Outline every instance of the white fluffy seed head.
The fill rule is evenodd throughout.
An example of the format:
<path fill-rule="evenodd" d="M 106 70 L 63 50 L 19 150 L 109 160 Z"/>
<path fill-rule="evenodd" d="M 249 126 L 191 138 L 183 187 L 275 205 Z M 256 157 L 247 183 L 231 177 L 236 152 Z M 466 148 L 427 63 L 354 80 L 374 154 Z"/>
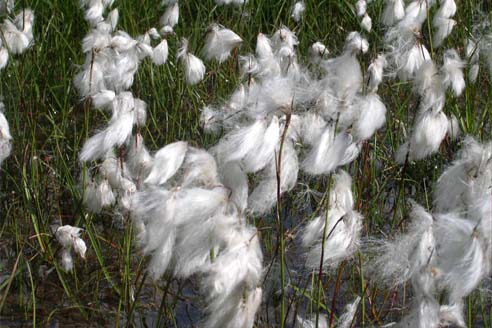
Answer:
<path fill-rule="evenodd" d="M 387 26 L 390 26 L 402 19 L 405 15 L 404 1 L 402 0 L 386 0 L 386 5 L 383 12 L 382 19 L 382 23 Z"/>
<path fill-rule="evenodd" d="M 483 277 L 484 271 L 484 255 L 480 240 L 475 232 L 476 227 L 476 223 L 470 220 L 463 219 L 454 213 L 436 215 L 435 233 L 438 247 L 436 251 L 439 255 L 436 265 L 442 277 L 440 282 L 448 291 L 449 298 L 452 303 L 458 302 L 474 290 Z"/>
<path fill-rule="evenodd" d="M 164 14 L 160 18 L 159 22 L 161 26 L 168 26 L 172 28 L 178 23 L 179 19 L 179 6 L 178 1 L 174 3 L 169 5 L 166 10 Z"/>
<path fill-rule="evenodd" d="M 309 49 L 311 57 L 313 60 L 317 61 L 320 59 L 322 59 L 328 56 L 329 52 L 329 51 L 324 44 L 318 41 L 311 45 L 310 49 Z"/>
<path fill-rule="evenodd" d="M 168 56 L 168 44 L 166 39 L 163 39 L 159 44 L 159 45 L 154 48 L 152 54 L 152 62 L 157 65 L 162 65 L 166 63 Z"/>
<path fill-rule="evenodd" d="M 378 88 L 380 84 L 383 80 L 383 71 L 387 64 L 387 61 L 384 54 L 379 54 L 371 63 L 368 68 L 368 80 L 367 87 L 369 92 L 377 92 Z"/>
<path fill-rule="evenodd" d="M 337 168 L 342 163 L 346 151 L 352 143 L 352 136 L 344 132 L 340 133 L 335 136 L 333 134 L 334 132 L 332 128 L 327 128 L 316 143 L 303 161 L 302 166 L 305 172 L 315 175 L 322 174 L 328 174 Z"/>
<path fill-rule="evenodd" d="M 367 40 L 368 39 L 363 38 L 359 33 L 354 31 L 355 32 L 350 32 L 347 37 L 345 42 L 344 51 L 350 53 L 365 53 L 367 52 L 369 48 L 369 44 Z"/>
<path fill-rule="evenodd" d="M 451 140 L 456 140 L 460 137 L 461 133 L 460 124 L 457 118 L 454 114 L 451 114 L 451 116 L 448 121 L 448 129 L 447 133 Z"/>
<path fill-rule="evenodd" d="M 24 32 L 18 29 L 16 25 L 7 19 L 1 26 L 3 36 L 4 44 L 7 46 L 11 53 L 16 54 L 20 54 L 24 52 L 30 45 L 32 41 L 32 33 L 30 34 Z"/>
<path fill-rule="evenodd" d="M 369 264 L 369 270 L 375 279 L 391 287 L 399 285 L 421 274 L 421 270 L 426 267 L 435 251 L 433 251 L 435 243 L 433 236 L 433 218 L 425 209 L 413 202 L 411 211 L 409 215 L 411 222 L 406 233 L 400 233 L 391 240 L 382 242 L 382 245 L 376 247 L 375 251 L 378 257 Z"/>
<path fill-rule="evenodd" d="M 167 182 L 178 170 L 181 166 L 184 160 L 188 146 L 186 142 L 179 141 L 168 145 L 164 147 L 157 152 L 154 157 L 153 167 L 149 174 L 144 182 L 147 184 L 161 185 Z"/>
<path fill-rule="evenodd" d="M 406 80 L 414 76 L 423 63 L 431 59 L 430 54 L 425 46 L 421 44 L 417 44 L 408 51 L 403 54 L 400 69 L 398 73 L 401 80 Z"/>
<path fill-rule="evenodd" d="M 242 39 L 235 33 L 229 29 L 223 28 L 216 24 L 213 24 L 209 29 L 209 31 L 206 36 L 205 45 L 203 49 L 203 53 L 206 60 L 216 60 L 220 63 L 224 62 L 230 55 L 230 52 L 242 42 Z"/>
<path fill-rule="evenodd" d="M 396 156 L 396 161 L 401 164 L 408 160 L 420 160 L 438 151 L 441 143 L 444 139 L 448 130 L 448 119 L 445 114 L 441 111 L 428 110 L 419 116 L 413 130 L 412 135 L 409 141 L 401 145 L 397 151 Z"/>
<path fill-rule="evenodd" d="M 454 16 L 457 8 L 454 0 L 441 0 L 440 2 L 440 6 L 438 10 L 435 15 L 435 16 L 445 18 L 450 18 Z"/>
<path fill-rule="evenodd" d="M 345 310 L 345 311 L 342 316 L 339 317 L 338 322 L 336 327 L 339 328 L 349 328 L 351 327 L 355 317 L 361 298 L 360 296 L 357 296 L 353 302 L 349 304 L 346 305 Z"/>
<path fill-rule="evenodd" d="M 259 33 L 257 37 L 256 50 L 256 55 L 260 61 L 261 60 L 269 59 L 273 56 L 273 52 L 271 42 L 268 38 L 267 36 L 262 33 Z"/>
<path fill-rule="evenodd" d="M 9 54 L 7 48 L 3 47 L 1 47 L 0 50 L 0 70 L 6 67 L 9 58 Z"/>
<path fill-rule="evenodd" d="M 386 120 L 386 107 L 377 94 L 369 94 L 362 99 L 360 103 L 360 115 L 355 124 L 355 136 L 360 140 L 366 140 L 370 138 L 375 132 L 383 126 Z"/>
<path fill-rule="evenodd" d="M 55 236 L 57 240 L 63 248 L 61 257 L 63 269 L 67 271 L 71 271 L 73 267 L 73 260 L 71 254 L 72 249 L 83 259 L 85 259 L 85 255 L 87 248 L 85 243 L 80 237 L 80 233 L 83 229 L 75 227 L 69 225 L 65 225 L 57 228 L 55 232 Z"/>
<path fill-rule="evenodd" d="M 320 314 L 318 318 L 318 324 L 316 327 L 316 318 L 312 317 L 309 319 L 298 316 L 296 318 L 297 323 L 299 324 L 301 328 L 328 328 L 328 320 L 326 316 L 327 315 Z"/>
<path fill-rule="evenodd" d="M 305 10 L 305 6 L 304 1 L 298 1 L 293 5 L 291 16 L 295 22 L 299 22 L 300 21 Z"/>
<path fill-rule="evenodd" d="M 108 15 L 107 20 L 109 23 L 111 27 L 112 32 L 113 31 L 116 29 L 119 19 L 119 12 L 117 8 L 111 10 Z"/>
<path fill-rule="evenodd" d="M 357 16 L 361 16 L 360 17 L 364 16 L 367 12 L 367 4 L 366 0 L 358 0 L 356 3 L 356 10 Z"/>
<path fill-rule="evenodd" d="M 313 235 L 314 239 L 314 243 L 310 245 L 307 255 L 306 266 L 311 269 L 318 268 L 320 263 L 321 255 L 323 253 L 323 263 L 328 268 L 336 268 L 341 261 L 351 256 L 358 248 L 360 232 L 362 227 L 362 217 L 359 213 L 352 211 L 346 213 L 335 208 L 331 208 L 328 212 L 328 220 L 327 233 L 324 245 L 324 251 L 322 253 L 323 241 L 323 235 L 326 218 L 326 212 L 312 222 L 316 225 L 316 233 Z M 313 230 L 308 226 L 304 235 L 305 237 L 307 232 Z M 304 238 L 306 242 L 309 239 Z"/>
<path fill-rule="evenodd" d="M 183 66 L 187 83 L 191 85 L 194 85 L 202 81 L 205 75 L 206 68 L 202 61 L 194 55 L 188 52 L 188 40 L 183 38 L 181 41 L 181 46 L 178 52 L 177 58 Z"/>
<path fill-rule="evenodd" d="M 7 120 L 1 109 L 0 112 L 0 165 L 2 161 L 2 160 L 6 158 L 9 154 L 10 152 L 10 146 L 12 138 Z M 3 102 L 0 106 L 3 110 Z"/>
<path fill-rule="evenodd" d="M 433 35 L 433 46 L 437 47 L 441 46 L 441 45 L 446 38 L 450 35 L 454 27 L 457 23 L 455 20 L 438 16 L 435 16 L 433 20 L 433 26 L 435 29 L 435 31 Z"/>
<path fill-rule="evenodd" d="M 366 13 L 363 18 L 361 22 L 361 27 L 368 32 L 371 32 L 372 28 L 372 20 L 370 16 Z"/>
<path fill-rule="evenodd" d="M 288 27 L 284 26 L 283 26 L 278 30 L 276 31 L 272 37 L 272 41 L 273 47 L 277 52 L 281 49 L 285 47 L 293 51 L 295 47 L 296 46 L 297 46 L 299 42 L 295 33 L 291 31 Z"/>
<path fill-rule="evenodd" d="M 444 86 L 452 89 L 455 96 L 460 96 L 465 88 L 465 82 L 463 72 L 463 68 L 466 64 L 461 59 L 455 49 L 449 49 L 445 51 L 443 59 L 443 65 L 441 68 L 443 83 Z"/>

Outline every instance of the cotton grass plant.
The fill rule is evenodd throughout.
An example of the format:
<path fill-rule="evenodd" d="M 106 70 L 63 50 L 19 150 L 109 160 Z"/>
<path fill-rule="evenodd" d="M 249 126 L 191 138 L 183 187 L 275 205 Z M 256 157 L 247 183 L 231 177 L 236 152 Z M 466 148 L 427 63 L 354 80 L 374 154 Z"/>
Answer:
<path fill-rule="evenodd" d="M 154 279 L 158 279 L 167 271 L 180 278 L 187 278 L 193 275 L 202 275 L 203 293 L 209 302 L 205 311 L 210 314 L 203 324 L 209 327 L 252 327 L 254 315 L 261 299 L 259 284 L 262 272 L 262 255 L 256 230 L 247 224 L 242 212 L 229 198 L 229 189 L 221 182 L 215 159 L 205 151 L 190 146 L 185 142 L 176 142 L 163 147 L 152 156 L 143 144 L 143 138 L 138 133 L 132 136 L 133 126 L 141 127 L 145 124 L 146 104 L 127 91 L 131 86 L 140 61 L 162 51 L 151 48 L 150 38 L 142 37 L 134 39 L 124 32 L 115 30 L 117 25 L 110 12 L 107 18 L 101 17 L 93 24 L 94 28 L 86 38 L 84 49 L 87 54 L 85 69 L 76 76 L 75 82 L 83 96 L 91 98 L 94 107 L 111 110 L 112 116 L 107 128 L 88 139 L 80 154 L 80 161 L 85 162 L 97 160 L 102 162 L 81 179 L 85 186 L 84 197 L 87 208 L 96 213 L 107 207 L 117 204 L 117 210 L 130 214 L 138 230 L 138 239 L 142 246 L 144 254 L 150 255 L 149 271 Z M 203 50 L 212 57 L 221 61 L 226 59 L 230 44 L 235 45 L 238 39 L 231 31 L 218 29 L 213 27 L 208 41 L 213 47 Z M 197 84 L 203 77 L 205 68 L 200 59 L 188 52 L 188 41 L 183 38 L 177 59 L 182 62 L 188 84 Z M 177 22 L 177 8 L 166 15 L 160 24 L 173 27 Z M 125 147 L 131 156 L 126 159 L 115 154 L 114 149 Z M 94 8 L 88 5 L 86 18 Z M 224 48 L 217 47 L 217 42 L 224 42 Z"/>
<path fill-rule="evenodd" d="M 153 153 L 146 148 L 139 132 L 146 122 L 146 104 L 129 92 L 140 63 L 149 56 L 155 64 L 166 64 L 168 48 L 164 41 L 153 48 L 151 40 L 168 36 L 178 23 L 179 2 L 168 3 L 166 11 L 160 20 L 161 34 L 156 27 L 136 39 L 118 30 L 116 8 L 104 18 L 104 10 L 94 15 L 95 8 L 87 4 L 86 18 L 93 28 L 84 41 L 86 64 L 75 80 L 81 96 L 89 98 L 93 106 L 110 111 L 112 115 L 107 127 L 87 140 L 79 156 L 82 162 L 99 161 L 82 179 L 85 186 L 84 198 L 87 208 L 96 213 L 107 207 L 131 217 L 137 229 L 137 238 L 145 255 L 150 256 L 148 271 L 156 281 L 166 273 L 178 278 L 200 277 L 201 293 L 206 300 L 204 327 L 252 327 L 262 298 L 261 280 L 268 279 L 263 266 L 263 255 L 256 228 L 249 223 L 248 217 L 269 215 L 275 206 L 280 221 L 280 196 L 296 187 L 301 172 L 308 176 L 333 175 L 327 208 L 316 218 L 301 228 L 299 235 L 306 253 L 306 268 L 318 273 L 321 282 L 324 267 L 335 269 L 343 261 L 352 257 L 359 248 L 363 217 L 355 209 L 350 175 L 339 168 L 357 159 L 363 145 L 386 121 L 386 107 L 377 94 L 386 66 L 402 79 L 412 80 L 420 97 L 420 107 L 412 137 L 397 153 L 397 162 L 420 159 L 436 151 L 447 133 L 452 134 L 451 123 L 443 112 L 446 88 L 459 97 L 465 86 L 462 70 L 464 64 L 455 50 L 445 51 L 442 67 L 438 70 L 419 39 L 418 31 L 427 18 L 428 3 L 416 2 L 408 4 L 404 17 L 386 32 L 390 51 L 376 56 L 363 75 L 358 57 L 368 52 L 370 44 L 359 32 L 348 33 L 343 51 L 338 57 L 326 58 L 321 42 L 313 46 L 311 68 L 300 62 L 297 55 L 298 37 L 284 25 L 270 36 L 258 33 L 255 53 L 240 56 L 243 81 L 226 102 L 203 107 L 201 120 L 204 130 L 223 137 L 207 151 L 178 140 Z M 434 293 L 445 289 L 464 273 L 458 268 L 471 261 L 482 273 L 483 248 L 474 236 L 474 229 L 450 215 L 437 219 L 435 226 L 431 215 L 415 205 L 411 215 L 419 220 L 412 235 L 400 238 L 404 244 L 389 245 L 387 250 L 409 255 L 410 271 L 398 274 L 407 265 L 400 263 L 374 271 L 383 275 L 382 281 L 396 277 L 395 285 L 411 279 L 415 292 L 415 309 L 400 324 L 433 327 L 445 320 L 461 325 L 461 299 L 474 289 L 482 277 L 480 272 L 462 291 L 452 290 L 441 315 Z M 235 32 L 213 23 L 207 31 L 202 52 L 207 60 L 226 61 L 242 40 Z M 186 83 L 196 85 L 203 79 L 206 69 L 201 59 L 189 52 L 189 41 L 182 37 L 176 58 L 182 66 Z M 454 233 L 463 247 L 462 258 L 448 260 L 451 254 L 440 258 L 433 252 L 438 246 L 447 251 L 445 235 Z M 455 12 L 451 3 L 443 3 L 435 21 L 449 19 Z M 362 27 L 370 33 L 371 24 L 364 2 L 358 2 L 358 15 L 363 16 Z M 357 299 L 339 326 L 350 326 L 357 308 Z M 280 274 L 284 278 L 284 237 L 280 235 Z M 281 282 L 281 317 L 285 316 L 284 299 L 287 287 Z M 302 7 L 296 5 L 292 16 L 299 22 Z M 449 33 L 446 32 L 437 35 L 439 45 Z M 385 264 L 395 255 L 389 254 L 380 261 Z M 251 188 L 248 175 L 257 176 Z M 314 324 L 319 325 L 320 315 L 317 309 Z M 447 227 L 449 222 L 456 224 L 456 229 Z M 433 282 L 442 273 L 442 282 Z M 435 256 L 437 268 L 431 267 Z"/>
<path fill-rule="evenodd" d="M 469 295 L 490 272 L 491 264 L 490 252 L 491 242 L 490 238 L 492 193 L 492 167 L 492 144 L 480 144 L 471 138 L 467 138 L 459 156 L 437 181 L 435 203 L 437 212 L 431 214 L 419 205 L 414 203 L 410 214 L 411 226 L 407 233 L 396 237 L 379 248 L 381 255 L 372 265 L 374 277 L 390 285 L 394 286 L 410 281 L 415 294 L 412 310 L 398 325 L 402 327 L 436 327 L 450 325 L 466 327 L 463 311 L 463 298 Z"/>
<path fill-rule="evenodd" d="M 33 44 L 33 34 L 32 30 L 34 21 L 34 14 L 30 9 L 26 8 L 16 15 L 12 17 L 6 18 L 0 26 L 0 32 L 2 36 L 0 44 L 0 70 L 5 68 L 11 55 L 16 55 L 24 53 Z M 8 122 L 5 116 L 5 107 L 4 103 L 0 101 L 0 166 L 5 159 L 10 155 L 12 146 L 12 137 Z M 2 1 L 0 4 L 0 13 L 4 13 L 13 14 L 14 5 L 14 1 Z"/>
<path fill-rule="evenodd" d="M 370 137 L 384 122 L 385 108 L 373 90 L 369 96 L 362 93 L 363 76 L 355 55 L 367 51 L 368 43 L 356 31 L 349 34 L 343 54 L 339 57 L 319 62 L 319 68 L 327 73 L 321 80 L 312 79 L 310 72 L 297 63 L 295 48 L 298 43 L 296 35 L 284 26 L 269 38 L 260 33 L 255 56 L 249 55 L 247 60 L 257 67 L 247 67 L 248 83 L 240 86 L 222 112 L 205 110 L 202 120 L 206 126 L 219 115 L 223 118 L 215 123 L 228 132 L 209 152 L 189 146 L 186 142 L 178 141 L 162 148 L 153 155 L 143 145 L 143 136 L 131 132 L 145 124 L 146 105 L 126 90 L 131 86 L 140 61 L 154 54 L 148 37 L 132 38 L 123 31 L 118 31 L 115 9 L 107 16 L 91 17 L 94 8 L 88 4 L 86 18 L 94 28 L 85 39 L 86 64 L 75 80 L 81 95 L 90 98 L 94 107 L 108 110 L 113 114 L 107 127 L 86 141 L 79 157 L 82 162 L 101 161 L 81 179 L 85 186 L 84 197 L 87 208 L 98 214 L 104 207 L 116 206 L 116 210 L 130 215 L 135 223 L 144 254 L 152 255 L 148 270 L 155 280 L 168 271 L 180 279 L 200 275 L 204 281 L 203 292 L 209 304 L 205 311 L 210 313 L 204 324 L 210 327 L 251 327 L 261 299 L 260 281 L 263 275 L 262 254 L 256 230 L 247 223 L 246 214 L 262 215 L 270 212 L 281 194 L 292 189 L 296 184 L 300 167 L 310 174 L 327 174 L 354 159 L 360 150 L 360 142 Z M 320 217 L 317 231 L 306 232 L 305 246 L 312 249 L 307 265 L 314 268 L 323 243 L 324 262 L 334 265 L 355 252 L 361 225 L 361 216 L 353 211 L 350 190 L 350 178 L 342 171 L 339 195 L 334 195 L 334 206 L 343 211 L 336 219 L 344 222 L 330 221 L 333 238 L 326 242 L 326 219 Z M 225 61 L 233 48 L 243 41 L 233 32 L 213 24 L 207 34 L 203 51 L 208 60 Z M 188 52 L 188 41 L 183 38 L 176 58 L 183 64 L 186 81 L 193 86 L 203 78 L 205 68 L 200 59 Z M 259 173 L 261 180 L 250 193 L 246 174 Z M 347 81 L 334 67 L 348 66 L 355 73 Z M 306 140 L 306 157 L 301 163 L 296 146 L 302 140 Z M 165 14 L 160 24 L 173 27 L 178 21 Z M 123 146 L 131 156 L 126 158 L 116 155 L 115 149 Z M 359 109 L 370 120 L 357 122 Z M 346 129 L 353 124 L 357 125 L 354 136 Z M 318 122 L 317 131 L 310 130 L 312 120 Z M 347 198 L 348 204 L 338 204 L 338 197 Z M 309 112 L 308 104 L 319 105 Z M 337 106 L 330 109 L 327 103 Z"/>

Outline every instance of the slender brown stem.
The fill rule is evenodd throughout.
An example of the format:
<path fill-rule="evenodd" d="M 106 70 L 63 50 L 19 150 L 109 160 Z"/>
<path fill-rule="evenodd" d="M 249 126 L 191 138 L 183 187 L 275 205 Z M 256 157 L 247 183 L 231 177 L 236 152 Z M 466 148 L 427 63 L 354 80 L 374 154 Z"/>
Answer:
<path fill-rule="evenodd" d="M 336 302 L 340 287 L 341 283 L 341 281 L 344 265 L 345 262 L 341 262 L 343 263 L 339 266 L 338 271 L 336 285 L 332 300 L 330 318 L 329 323 L 329 327 L 332 327 L 334 319 L 334 317 Z"/>

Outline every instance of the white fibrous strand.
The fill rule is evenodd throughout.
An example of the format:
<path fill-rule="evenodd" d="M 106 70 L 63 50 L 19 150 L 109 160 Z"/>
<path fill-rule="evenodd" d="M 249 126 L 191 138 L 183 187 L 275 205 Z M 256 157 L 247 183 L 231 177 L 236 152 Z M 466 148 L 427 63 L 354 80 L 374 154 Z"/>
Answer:
<path fill-rule="evenodd" d="M 446 304 L 440 306 L 439 311 L 440 325 L 447 326 L 454 325 L 458 327 L 466 327 L 466 325 L 463 314 L 463 301 L 458 303 Z"/>
<path fill-rule="evenodd" d="M 402 164 L 408 160 L 420 160 L 438 151 L 440 145 L 446 135 L 448 128 L 448 118 L 441 110 L 428 110 L 416 118 L 416 121 L 410 140 L 403 144 L 398 150 L 396 155 L 396 159 L 398 163 Z"/>
<path fill-rule="evenodd" d="M 110 107 L 113 115 L 108 123 L 107 128 L 94 135 L 86 141 L 79 155 L 79 159 L 84 162 L 103 158 L 116 146 L 120 146 L 127 142 L 132 133 L 134 125 L 138 125 L 145 117 L 145 105 L 142 106 L 142 101 L 134 98 L 130 92 L 122 92 L 112 100 Z M 141 109 L 144 113 L 140 112 Z"/>
<path fill-rule="evenodd" d="M 405 23 L 409 21 L 414 21 L 418 23 L 418 24 L 422 24 L 427 19 L 427 15 L 432 6 L 435 4 L 434 0 L 429 1 L 425 0 L 414 0 L 409 2 L 405 8 L 405 15 L 402 20 Z"/>
<path fill-rule="evenodd" d="M 361 27 L 367 32 L 371 32 L 372 26 L 372 20 L 368 13 L 367 12 L 367 4 L 366 0 L 358 0 L 355 5 L 356 11 L 357 16 L 362 17 L 362 19 L 360 23 Z"/>
<path fill-rule="evenodd" d="M 436 243 L 433 223 L 435 218 L 418 204 L 413 204 L 412 210 L 410 214 L 412 221 L 407 233 L 399 235 L 392 241 L 385 241 L 383 245 L 378 247 L 376 251 L 380 256 L 371 264 L 371 275 L 375 280 L 383 282 L 393 287 L 410 281 L 415 292 L 412 308 L 408 314 L 397 324 L 402 327 L 438 327 L 439 321 L 439 304 L 435 297 L 436 288 L 435 271 L 431 266 L 436 256 Z"/>
<path fill-rule="evenodd" d="M 484 274 L 485 263 L 484 262 L 485 258 L 484 249 L 480 240 L 478 231 L 475 230 L 476 224 L 473 220 L 460 218 L 459 214 L 454 213 L 440 214 L 436 216 L 435 230 L 436 240 L 438 246 L 436 250 L 439 255 L 435 264 L 437 272 L 440 276 L 440 286 L 447 291 L 448 298 L 448 302 L 452 303 L 461 302 L 461 299 L 471 293 L 482 279 Z"/>
<path fill-rule="evenodd" d="M 361 99 L 360 104 L 360 109 L 359 117 L 354 125 L 355 129 L 354 133 L 358 140 L 366 140 L 370 138 L 375 132 L 383 126 L 386 120 L 386 107 L 377 94 L 369 94 Z"/>
<path fill-rule="evenodd" d="M 458 118 L 453 114 L 451 114 L 449 119 L 448 122 L 448 126 L 447 135 L 449 136 L 450 140 L 454 141 L 458 140 L 461 135 L 460 123 L 459 122 Z"/>
<path fill-rule="evenodd" d="M 83 229 L 75 227 L 69 225 L 65 225 L 57 228 L 55 232 L 55 237 L 62 247 L 61 255 L 62 265 L 65 271 L 70 271 L 73 269 L 73 265 L 72 250 L 77 254 L 83 259 L 85 259 L 85 255 L 87 248 L 85 243 L 80 237 L 80 233 Z"/>
<path fill-rule="evenodd" d="M 260 215 L 269 212 L 274 205 L 277 199 L 276 195 L 277 189 L 276 173 L 277 167 L 276 162 L 272 161 L 263 171 L 260 175 L 262 179 L 251 192 L 248 200 L 249 210 L 252 213 Z M 293 144 L 289 140 L 283 144 L 281 163 L 281 176 L 279 189 L 281 194 L 282 193 L 293 189 L 297 182 L 299 167 L 298 157 Z"/>
<path fill-rule="evenodd" d="M 224 240 L 226 249 L 220 250 L 215 260 L 206 267 L 206 277 L 201 287 L 208 292 L 208 305 L 206 310 L 210 313 L 204 325 L 206 327 L 253 327 L 254 317 L 261 300 L 262 290 L 257 286 L 262 276 L 262 254 L 258 238 L 254 228 L 241 228 L 232 232 Z"/>
<path fill-rule="evenodd" d="M 152 255 L 149 270 L 154 278 L 158 278 L 168 271 L 179 277 L 186 278 L 198 272 L 204 275 L 203 292 L 209 302 L 206 311 L 208 315 L 204 322 L 206 327 L 251 327 L 258 306 L 261 300 L 261 290 L 258 286 L 262 275 L 262 255 L 255 229 L 244 224 L 244 219 L 237 211 L 234 203 L 229 200 L 229 190 L 221 186 L 218 180 L 215 186 L 187 187 L 171 190 L 161 188 L 142 191 L 131 196 L 131 215 L 139 230 L 138 238 L 146 254 Z M 213 249 L 214 257 L 210 257 Z"/>

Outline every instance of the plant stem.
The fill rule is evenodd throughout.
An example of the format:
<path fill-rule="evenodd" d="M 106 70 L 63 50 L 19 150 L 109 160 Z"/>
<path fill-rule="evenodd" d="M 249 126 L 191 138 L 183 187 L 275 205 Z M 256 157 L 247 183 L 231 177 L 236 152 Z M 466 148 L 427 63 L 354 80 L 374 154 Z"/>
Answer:
<path fill-rule="evenodd" d="M 281 138 L 279 150 L 278 157 L 276 157 L 276 169 L 277 191 L 277 210 L 276 208 L 278 231 L 278 238 L 280 238 L 280 264 L 281 286 L 281 320 L 280 327 L 283 328 L 285 323 L 285 250 L 284 229 L 283 222 L 281 218 L 281 202 L 280 198 L 281 192 L 281 172 L 282 152 L 288 128 L 290 124 L 291 118 L 291 109 L 285 112 L 286 118 L 285 124 Z"/>
<path fill-rule="evenodd" d="M 328 179 L 327 200 L 327 208 L 325 217 L 325 221 L 323 231 L 323 236 L 321 250 L 320 262 L 318 274 L 318 293 L 317 298 L 316 319 L 316 328 L 319 324 L 319 313 L 321 305 L 322 278 L 323 270 L 323 264 L 325 245 L 327 237 L 329 219 L 330 197 L 332 176 L 331 172 Z"/>

